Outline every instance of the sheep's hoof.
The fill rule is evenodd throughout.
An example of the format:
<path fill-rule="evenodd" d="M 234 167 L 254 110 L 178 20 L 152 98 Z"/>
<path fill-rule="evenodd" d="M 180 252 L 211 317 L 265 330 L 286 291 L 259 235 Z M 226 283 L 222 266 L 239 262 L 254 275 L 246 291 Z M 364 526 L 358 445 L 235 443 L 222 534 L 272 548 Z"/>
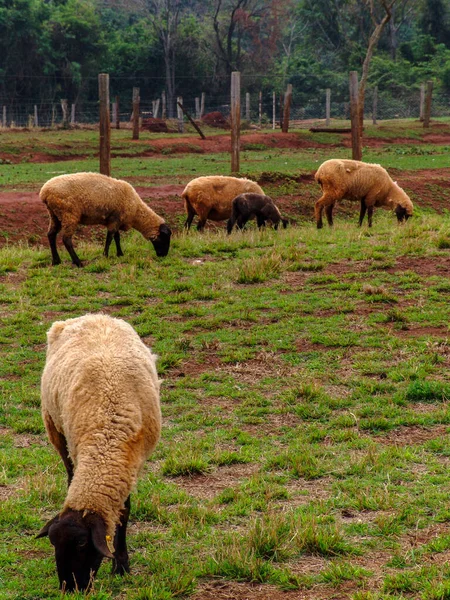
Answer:
<path fill-rule="evenodd" d="M 53 260 L 52 262 L 52 266 L 56 266 L 60 264 L 61 264 L 61 259 L 57 259 L 59 260 Z"/>
<path fill-rule="evenodd" d="M 112 564 L 112 571 L 111 569 L 112 574 L 117 575 L 123 576 L 127 573 L 131 573 L 130 572 L 129 560 L 128 557 L 126 557 L 122 560 L 113 559 Z"/>
<path fill-rule="evenodd" d="M 317 229 L 319 229 L 323 228 L 323 226 L 322 222 L 318 222 L 317 225 Z"/>

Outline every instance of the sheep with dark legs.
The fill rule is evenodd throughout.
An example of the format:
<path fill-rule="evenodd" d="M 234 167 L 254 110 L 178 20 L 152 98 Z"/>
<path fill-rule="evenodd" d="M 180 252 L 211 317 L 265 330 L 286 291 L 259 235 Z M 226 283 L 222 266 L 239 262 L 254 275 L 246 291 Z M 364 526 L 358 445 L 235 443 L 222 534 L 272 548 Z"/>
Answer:
<path fill-rule="evenodd" d="M 159 383 L 155 363 L 157 358 L 142 341 L 131 326 L 122 320 L 99 314 L 84 316 L 54 323 L 48 332 L 47 356 L 41 384 L 42 414 L 48 437 L 62 458 L 68 477 L 68 490 L 62 511 L 44 526 L 37 537 L 48 536 L 55 549 L 56 565 L 61 589 L 67 591 L 88 589 L 104 557 L 113 559 L 113 573 L 122 575 L 130 570 L 126 539 L 126 532 L 130 509 L 130 492 L 147 457 L 154 448 L 160 436 L 161 418 L 159 399 Z"/>
<path fill-rule="evenodd" d="M 187 217 L 185 224 L 185 228 L 189 230 L 195 215 L 198 215 L 198 221 L 197 228 L 199 231 L 203 230 L 207 220 L 220 221 L 230 218 L 232 202 L 237 195 L 248 192 L 252 192 L 263 195 L 264 193 L 260 186 L 255 182 L 245 178 L 239 178 L 228 176 L 203 176 L 190 181 L 185 188 L 182 194 L 184 200 Z"/>
<path fill-rule="evenodd" d="M 282 218 L 281 213 L 270 197 L 262 194 L 252 193 L 244 193 L 233 199 L 232 206 L 232 213 L 227 225 L 227 232 L 230 234 L 235 224 L 239 229 L 243 229 L 247 222 L 252 218 L 256 218 L 258 228 L 264 227 L 267 220 L 273 224 L 275 230 L 277 231 L 280 221 L 285 229 L 288 223 L 287 219 Z"/>
<path fill-rule="evenodd" d="M 151 241 L 158 256 L 166 256 L 169 250 L 171 231 L 163 219 L 145 204 L 131 185 L 127 182 L 96 173 L 78 173 L 57 176 L 46 182 L 40 191 L 40 198 L 47 208 L 50 218 L 48 237 L 52 255 L 52 264 L 56 265 L 61 263 L 56 244 L 57 233 L 62 232 L 63 242 L 75 265 L 81 267 L 81 262 L 73 247 L 72 238 L 79 224 L 88 225 L 100 224 L 107 226 L 107 234 L 104 255 L 108 256 L 110 244 L 114 238 L 118 257 L 123 255 L 120 243 L 120 232 L 134 228 Z"/>
<path fill-rule="evenodd" d="M 381 207 L 393 210 L 399 222 L 406 221 L 413 213 L 413 205 L 409 197 L 397 183 L 393 181 L 385 169 L 377 164 L 370 164 L 348 159 L 331 159 L 326 161 L 320 166 L 315 175 L 315 179 L 321 185 L 323 196 L 315 203 L 315 215 L 317 228 L 322 228 L 322 212 L 324 208 L 329 226 L 333 224 L 333 209 L 336 203 L 343 199 L 360 202 L 360 210 L 359 225 L 361 226 L 367 209 L 369 227 L 372 226 L 373 207 Z"/>

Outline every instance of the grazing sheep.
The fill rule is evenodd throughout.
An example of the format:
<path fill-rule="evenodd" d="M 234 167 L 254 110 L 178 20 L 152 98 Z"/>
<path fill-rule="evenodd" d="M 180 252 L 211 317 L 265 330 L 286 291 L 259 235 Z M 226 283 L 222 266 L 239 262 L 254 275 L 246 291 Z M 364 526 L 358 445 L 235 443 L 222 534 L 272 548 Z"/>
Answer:
<path fill-rule="evenodd" d="M 276 231 L 281 220 L 283 228 L 287 228 L 288 220 L 282 217 L 279 210 L 269 196 L 253 193 L 243 193 L 232 200 L 232 213 L 227 225 L 227 232 L 230 234 L 235 223 L 239 229 L 243 229 L 249 219 L 256 217 L 258 228 L 265 226 L 267 220 L 271 221 Z"/>
<path fill-rule="evenodd" d="M 204 227 L 207 219 L 217 221 L 229 219 L 231 215 L 231 207 L 233 199 L 239 194 L 247 192 L 252 192 L 263 195 L 264 193 L 260 186 L 256 183 L 246 178 L 239 178 L 224 176 L 207 176 L 194 179 L 188 183 L 182 194 L 184 201 L 187 214 L 187 219 L 185 223 L 185 228 L 189 229 L 196 213 L 199 219 L 197 228 L 200 232 Z"/>
<path fill-rule="evenodd" d="M 53 323 L 47 334 L 48 343 L 46 363 L 41 380 L 42 414 L 49 439 L 61 456 L 68 475 L 68 492 L 61 512 L 44 526 L 37 537 L 48 536 L 55 549 L 56 564 L 61 590 L 72 591 L 89 587 L 104 557 L 113 558 L 113 573 L 122 575 L 130 570 L 126 541 L 126 531 L 130 508 L 130 491 L 135 484 L 141 467 L 160 437 L 161 419 L 159 400 L 159 382 L 155 365 L 156 357 L 143 343 L 132 327 L 124 321 L 101 314 L 88 314 L 81 317 Z"/>
<path fill-rule="evenodd" d="M 361 205 L 359 223 L 361 227 L 367 208 L 369 228 L 372 226 L 373 207 L 382 207 L 394 210 L 399 222 L 409 219 L 413 212 L 413 205 L 408 195 L 391 178 L 385 169 L 377 164 L 368 164 L 360 161 L 341 159 L 332 159 L 324 162 L 316 172 L 315 178 L 322 188 L 323 196 L 315 203 L 315 216 L 318 229 L 322 227 L 322 212 L 324 207 L 329 225 L 333 224 L 332 213 L 334 204 L 344 198 L 354 201 L 360 201 Z"/>
<path fill-rule="evenodd" d="M 73 247 L 72 238 L 78 224 L 89 225 L 100 224 L 108 227 L 104 255 L 108 256 L 109 248 L 113 237 L 116 245 L 117 256 L 124 256 L 120 244 L 120 231 L 126 231 L 132 228 L 136 229 L 147 239 L 151 241 L 158 256 L 166 256 L 169 250 L 171 231 L 163 219 L 144 203 L 129 183 L 96 173 L 78 173 L 57 176 L 46 182 L 40 190 L 40 198 L 47 208 L 50 216 L 48 238 L 52 254 L 52 265 L 58 265 L 61 261 L 56 246 L 57 233 L 62 230 L 63 242 L 75 265 L 79 268 L 82 264 Z"/>

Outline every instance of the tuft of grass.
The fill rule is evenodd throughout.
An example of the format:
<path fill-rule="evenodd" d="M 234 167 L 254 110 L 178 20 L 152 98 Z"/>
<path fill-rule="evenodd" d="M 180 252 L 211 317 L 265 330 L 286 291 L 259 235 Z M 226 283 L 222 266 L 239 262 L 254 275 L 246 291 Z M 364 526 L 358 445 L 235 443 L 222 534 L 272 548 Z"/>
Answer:
<path fill-rule="evenodd" d="M 249 284 L 262 283 L 270 279 L 278 277 L 282 269 L 283 259 L 278 253 L 273 253 L 268 256 L 257 257 L 248 259 L 244 261 L 239 270 L 237 279 L 237 283 L 244 284 Z"/>
<path fill-rule="evenodd" d="M 405 399 L 410 402 L 445 402 L 449 400 L 450 396 L 450 385 L 438 381 L 416 380 L 410 383 L 405 393 Z"/>

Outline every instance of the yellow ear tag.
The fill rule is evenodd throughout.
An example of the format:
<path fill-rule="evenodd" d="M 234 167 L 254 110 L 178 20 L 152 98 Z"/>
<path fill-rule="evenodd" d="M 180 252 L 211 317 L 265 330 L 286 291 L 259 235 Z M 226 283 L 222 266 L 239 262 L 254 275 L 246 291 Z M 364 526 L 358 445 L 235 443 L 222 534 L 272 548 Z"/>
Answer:
<path fill-rule="evenodd" d="M 115 550 L 114 546 L 112 542 L 112 539 L 110 535 L 106 535 L 106 543 L 108 548 L 112 555 L 113 553 L 114 555 Z"/>

